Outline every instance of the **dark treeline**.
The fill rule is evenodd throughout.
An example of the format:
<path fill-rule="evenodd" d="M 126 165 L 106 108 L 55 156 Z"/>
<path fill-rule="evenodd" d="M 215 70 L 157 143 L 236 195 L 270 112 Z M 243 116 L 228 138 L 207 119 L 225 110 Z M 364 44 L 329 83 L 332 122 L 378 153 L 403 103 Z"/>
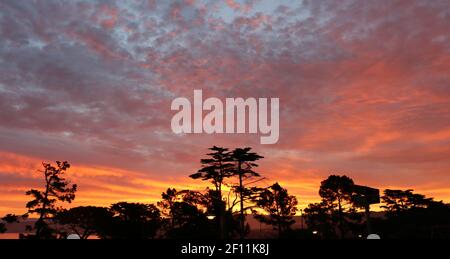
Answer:
<path fill-rule="evenodd" d="M 65 175 L 70 167 L 70 163 L 57 161 L 55 165 L 44 163 L 41 173 L 45 184 L 41 190 L 31 189 L 25 193 L 32 199 L 26 204 L 27 213 L 20 215 L 9 214 L 2 218 L 0 225 L 0 233 L 6 231 L 6 224 L 24 221 L 29 217 L 37 218 L 32 224 L 28 225 L 19 238 L 28 239 L 47 239 L 66 238 L 70 234 L 76 233 L 82 240 L 92 237 L 104 239 L 143 239 L 164 238 L 173 239 L 206 238 L 221 239 L 246 238 L 250 232 L 250 226 L 246 221 L 250 215 L 262 223 L 272 225 L 275 234 L 274 238 L 323 239 L 354 239 L 368 236 L 367 218 L 356 201 L 353 180 L 347 176 L 333 175 L 321 182 L 319 193 L 322 201 L 310 205 L 302 211 L 300 220 L 305 220 L 306 226 L 301 228 L 294 229 L 295 217 L 298 213 L 298 200 L 278 183 L 266 184 L 270 186 L 261 187 L 264 178 L 254 170 L 258 167 L 257 161 L 264 158 L 248 148 L 237 148 L 233 150 L 214 146 L 201 162 L 201 169 L 188 177 L 211 183 L 204 191 L 167 189 L 161 196 L 161 200 L 155 204 L 120 202 L 113 204 L 109 207 L 84 206 L 68 209 L 58 206 L 59 203 L 71 203 L 75 198 L 77 186 L 66 179 Z M 450 206 L 441 202 L 415 193 L 411 190 L 384 190 L 382 198 L 383 215 L 370 218 L 372 233 L 376 233 L 385 238 L 448 238 L 450 230 Z"/>

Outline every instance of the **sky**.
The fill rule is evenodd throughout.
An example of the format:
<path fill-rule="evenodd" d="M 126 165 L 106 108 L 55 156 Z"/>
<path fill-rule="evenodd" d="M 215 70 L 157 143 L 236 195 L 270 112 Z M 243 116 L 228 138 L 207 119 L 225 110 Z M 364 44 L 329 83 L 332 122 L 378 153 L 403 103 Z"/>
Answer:
<path fill-rule="evenodd" d="M 0 214 L 25 212 L 25 190 L 42 187 L 41 162 L 68 161 L 73 165 L 65 176 L 80 186 L 72 206 L 92 205 L 105 206 L 118 201 L 155 202 L 168 187 L 199 190 L 207 184 L 187 177 L 200 168 L 200 160 L 213 144 L 231 148 L 248 146 L 264 157 L 257 171 L 267 178 L 259 184 L 268 185 L 277 181 L 298 198 L 301 207 L 319 200 L 318 189 L 321 181 L 331 174 L 349 175 L 358 184 L 384 189 L 389 188 L 410 189 L 450 203 L 450 6 L 450 1 L 436 0 L 324 1 L 320 0 L 288 1 L 237 0 L 217 1 L 184 0 L 160 1 L 4 0 L 0 4 Z M 280 98 L 280 139 L 276 145 L 261 145 L 257 134 L 201 134 L 175 135 L 169 126 L 174 112 L 169 108 L 173 99 L 181 96 L 192 98 L 193 89 L 202 89 L 205 97 Z"/>

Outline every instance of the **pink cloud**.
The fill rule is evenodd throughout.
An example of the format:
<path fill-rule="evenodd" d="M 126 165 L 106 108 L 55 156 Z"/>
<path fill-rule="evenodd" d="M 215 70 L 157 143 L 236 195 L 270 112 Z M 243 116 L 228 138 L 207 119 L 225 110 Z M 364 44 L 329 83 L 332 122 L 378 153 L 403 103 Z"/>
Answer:
<path fill-rule="evenodd" d="M 173 185 L 197 188 L 204 187 L 186 178 L 199 167 L 199 160 L 211 145 L 221 145 L 229 147 L 250 146 L 266 157 L 258 170 L 269 179 L 265 182 L 280 181 L 299 197 L 302 204 L 318 200 L 317 189 L 322 179 L 333 173 L 349 174 L 358 183 L 380 187 L 413 188 L 449 201 L 450 139 L 450 98 L 448 70 L 450 66 L 447 2 L 389 1 L 362 4 L 356 0 L 342 3 L 310 1 L 294 6 L 277 6 L 273 2 L 261 7 L 257 1 L 241 3 L 228 1 L 226 6 L 189 1 L 115 3 L 108 6 L 97 2 L 60 5 L 40 2 L 38 7 L 11 2 L 0 3 L 0 10 L 8 10 L 0 19 L 2 41 L 0 45 L 0 121 L 1 176 L 13 198 L 0 202 L 0 208 L 18 208 L 23 199 L 21 192 L 37 180 L 29 175 L 42 160 L 68 159 L 80 168 L 75 179 L 81 183 L 80 198 L 82 204 L 92 202 L 104 193 L 109 196 L 99 203 L 108 203 L 122 196 L 134 200 L 155 200 L 164 188 Z M 203 89 L 205 97 L 279 97 L 281 104 L 281 132 L 279 144 L 271 146 L 260 145 L 256 135 L 201 135 L 175 136 L 170 129 L 170 101 L 177 96 L 191 97 L 193 89 Z"/>

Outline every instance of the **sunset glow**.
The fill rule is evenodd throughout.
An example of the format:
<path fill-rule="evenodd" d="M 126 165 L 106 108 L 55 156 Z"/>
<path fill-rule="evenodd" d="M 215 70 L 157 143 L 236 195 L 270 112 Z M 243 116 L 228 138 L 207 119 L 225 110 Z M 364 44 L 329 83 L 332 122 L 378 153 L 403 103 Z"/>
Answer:
<path fill-rule="evenodd" d="M 300 207 L 320 200 L 318 193 L 320 182 L 331 174 L 347 174 L 358 184 L 384 189 L 388 188 L 411 189 L 447 203 L 450 197 L 450 1 L 275 1 L 251 0 L 208 1 L 194 0 L 164 1 L 77 1 L 0 1 L 0 216 L 9 213 L 26 213 L 26 190 L 43 186 L 38 172 L 42 162 L 69 161 L 72 165 L 66 177 L 80 186 L 76 198 L 70 206 L 95 205 L 107 206 L 118 201 L 156 202 L 167 188 L 203 190 L 208 184 L 188 177 L 200 168 L 200 161 L 213 145 L 231 148 L 249 146 L 265 158 L 259 161 L 258 172 L 266 178 L 260 185 L 267 186 L 277 181 L 298 198 Z M 279 141 L 272 145 L 261 145 L 259 134 L 173 134 L 170 121 L 175 112 L 170 109 L 171 101 L 178 96 L 192 96 L 193 89 L 202 89 L 204 97 L 280 98 Z"/>

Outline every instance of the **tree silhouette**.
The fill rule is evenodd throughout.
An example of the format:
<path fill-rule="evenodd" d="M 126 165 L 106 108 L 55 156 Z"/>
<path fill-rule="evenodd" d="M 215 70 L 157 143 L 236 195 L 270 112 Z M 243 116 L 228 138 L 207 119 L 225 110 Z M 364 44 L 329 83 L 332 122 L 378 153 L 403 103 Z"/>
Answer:
<path fill-rule="evenodd" d="M 335 234 L 332 218 L 332 213 L 328 204 L 323 202 L 319 203 L 315 203 L 309 204 L 307 208 L 304 209 L 306 220 L 307 225 L 310 230 L 315 231 L 316 235 L 320 235 L 323 238 L 336 238 L 336 232 Z"/>
<path fill-rule="evenodd" d="M 201 169 L 190 178 L 211 182 L 213 187 L 202 191 L 168 189 L 162 194 L 157 206 L 150 204 L 122 202 L 113 204 L 108 208 L 90 206 L 67 209 L 58 206 L 60 202 L 73 202 L 77 186 L 65 179 L 64 175 L 70 167 L 70 163 L 57 161 L 55 166 L 43 163 L 44 188 L 40 190 L 31 189 L 25 193 L 34 198 L 26 204 L 28 212 L 21 216 L 9 214 L 0 219 L 0 233 L 5 232 L 7 224 L 18 222 L 33 214 L 37 214 L 38 218 L 33 226 L 27 226 L 27 230 L 36 232 L 28 235 L 20 233 L 19 238 L 65 238 L 69 231 L 77 234 L 84 240 L 93 235 L 105 239 L 133 239 L 164 238 L 190 239 L 195 238 L 234 238 L 238 236 L 242 239 L 251 229 L 245 221 L 245 214 L 249 209 L 260 222 L 272 225 L 280 237 L 325 238 L 351 238 L 364 232 L 361 222 L 363 214 L 357 209 L 361 201 L 352 179 L 346 176 L 331 175 L 321 183 L 319 191 L 321 202 L 310 204 L 304 211 L 308 230 L 291 231 L 297 203 L 297 199 L 277 183 L 265 188 L 259 188 L 254 184 L 263 179 L 253 168 L 259 166 L 256 162 L 263 157 L 251 151 L 251 148 L 237 148 L 230 152 L 227 148 L 213 146 L 205 159 L 201 159 Z M 394 190 L 386 189 L 382 198 L 385 217 L 373 217 L 373 223 L 378 233 L 387 238 L 450 238 L 450 206 L 410 190 Z M 51 226 L 52 223 L 64 225 L 57 231 Z M 264 214 L 257 213 L 264 210 Z"/>
<path fill-rule="evenodd" d="M 2 218 L 1 219 L 5 222 L 10 224 L 12 223 L 16 223 L 20 222 L 20 219 L 24 218 L 24 216 L 20 216 L 13 214 L 8 214 Z"/>
<path fill-rule="evenodd" d="M 168 188 L 166 192 L 161 193 L 162 200 L 157 202 L 157 206 L 161 208 L 161 212 L 164 216 L 169 217 L 170 225 L 170 229 L 174 229 L 175 221 L 173 213 L 174 211 L 174 205 L 176 201 L 177 203 L 178 197 L 178 193 L 176 189 L 172 188 Z"/>
<path fill-rule="evenodd" d="M 331 175 L 325 180 L 321 182 L 319 193 L 322 199 L 323 204 L 325 204 L 332 212 L 337 206 L 338 225 L 341 239 L 345 234 L 344 227 L 345 205 L 351 205 L 352 199 L 353 189 L 354 183 L 352 179 L 346 176 Z"/>
<path fill-rule="evenodd" d="M 233 165 L 231 162 L 232 160 L 227 148 L 214 146 L 209 149 L 214 152 L 206 154 L 211 158 L 201 159 L 202 168 L 196 173 L 189 176 L 194 179 L 199 179 L 211 181 L 214 186 L 216 191 L 221 192 L 224 179 L 232 176 L 232 170 Z"/>
<path fill-rule="evenodd" d="M 397 214 L 410 209 L 415 208 L 425 208 L 429 206 L 434 202 L 432 198 L 427 198 L 423 195 L 419 194 L 414 194 L 412 189 L 402 191 L 404 190 L 392 190 L 388 189 L 384 191 L 384 195 L 381 197 L 385 205 L 382 206 L 388 213 L 393 214 Z"/>
<path fill-rule="evenodd" d="M 124 202 L 112 204 L 109 211 L 113 214 L 112 221 L 109 228 L 105 230 L 101 234 L 102 238 L 125 239 L 146 239 L 155 237 L 160 226 L 161 220 L 160 210 L 153 204 L 132 203 Z"/>
<path fill-rule="evenodd" d="M 58 201 L 71 203 L 75 198 L 75 193 L 77 189 L 77 184 L 70 185 L 70 182 L 63 177 L 68 168 L 70 168 L 70 164 L 66 161 L 62 162 L 56 160 L 56 167 L 46 163 L 43 163 L 44 170 L 39 172 L 43 173 L 45 183 L 43 191 L 32 189 L 26 192 L 26 195 L 32 196 L 33 200 L 29 201 L 26 205 L 28 209 L 28 214 L 38 214 L 39 217 L 34 226 L 35 231 L 34 235 L 27 236 L 27 238 L 55 238 L 55 231 L 51 229 L 48 223 L 61 209 L 61 208 L 55 206 Z"/>
<path fill-rule="evenodd" d="M 240 238 L 243 239 L 245 235 L 245 215 L 244 215 L 246 208 L 244 207 L 244 203 L 245 199 L 253 194 L 255 189 L 245 187 L 244 180 L 246 180 L 255 177 L 260 177 L 260 175 L 252 170 L 253 167 L 257 167 L 259 165 L 253 162 L 264 158 L 256 153 L 252 152 L 250 147 L 245 148 L 237 148 L 232 151 L 231 156 L 232 160 L 235 162 L 234 175 L 238 177 L 239 181 L 239 185 L 235 187 L 235 191 L 239 194 L 240 212 Z"/>
<path fill-rule="evenodd" d="M 173 214 L 176 220 L 175 223 L 176 227 L 171 230 L 167 235 L 170 238 L 184 239 L 187 238 L 215 238 L 216 236 L 211 223 L 208 219 L 206 214 L 196 206 L 187 202 L 175 202 L 173 210 Z"/>
<path fill-rule="evenodd" d="M 212 223 L 208 218 L 208 211 L 212 205 L 212 199 L 209 195 L 209 190 L 205 194 L 197 191 L 186 190 L 178 191 L 169 188 L 167 193 L 163 193 L 163 200 L 159 204 L 167 209 L 166 215 L 171 215 L 171 227 L 166 230 L 165 236 L 169 238 L 185 239 L 186 238 L 216 238 L 217 236 Z"/>
<path fill-rule="evenodd" d="M 224 218 L 226 206 L 225 202 L 223 200 L 222 187 L 224 183 L 225 178 L 233 177 L 233 171 L 231 170 L 233 166 L 231 155 L 227 148 L 213 146 L 212 148 L 208 148 L 213 152 L 206 154 L 211 158 L 201 159 L 202 168 L 196 173 L 189 176 L 194 179 L 199 179 L 209 181 L 214 185 L 215 192 L 211 192 L 211 194 L 214 210 L 219 227 L 219 237 L 224 239 L 224 225 L 225 221 Z"/>
<path fill-rule="evenodd" d="M 81 239 L 88 239 L 91 235 L 95 234 L 99 236 L 109 227 L 108 222 L 110 222 L 112 217 L 112 212 L 109 211 L 108 208 L 91 206 L 84 207 L 77 207 L 62 211 L 57 214 L 56 219 L 60 224 L 68 226 L 70 230 L 77 234 Z"/>
<path fill-rule="evenodd" d="M 267 224 L 272 225 L 278 232 L 278 236 L 282 238 L 282 234 L 287 230 L 290 229 L 291 225 L 295 223 L 295 220 L 293 220 L 293 216 L 296 214 L 298 201 L 295 196 L 289 195 L 287 190 L 284 188 L 282 188 L 277 182 L 260 193 L 260 197 L 257 201 L 257 206 L 265 211 L 269 215 L 257 215 L 256 218 L 260 221 Z"/>
<path fill-rule="evenodd" d="M 428 198 L 424 195 L 415 193 L 411 190 L 388 190 L 384 191 L 382 198 L 384 204 L 382 207 L 386 212 L 386 218 L 375 221 L 382 235 L 388 238 L 405 238 L 409 239 L 438 238 L 450 238 L 450 229 L 447 227 L 450 226 L 450 207 L 441 201 L 436 201 L 432 198 Z"/>

